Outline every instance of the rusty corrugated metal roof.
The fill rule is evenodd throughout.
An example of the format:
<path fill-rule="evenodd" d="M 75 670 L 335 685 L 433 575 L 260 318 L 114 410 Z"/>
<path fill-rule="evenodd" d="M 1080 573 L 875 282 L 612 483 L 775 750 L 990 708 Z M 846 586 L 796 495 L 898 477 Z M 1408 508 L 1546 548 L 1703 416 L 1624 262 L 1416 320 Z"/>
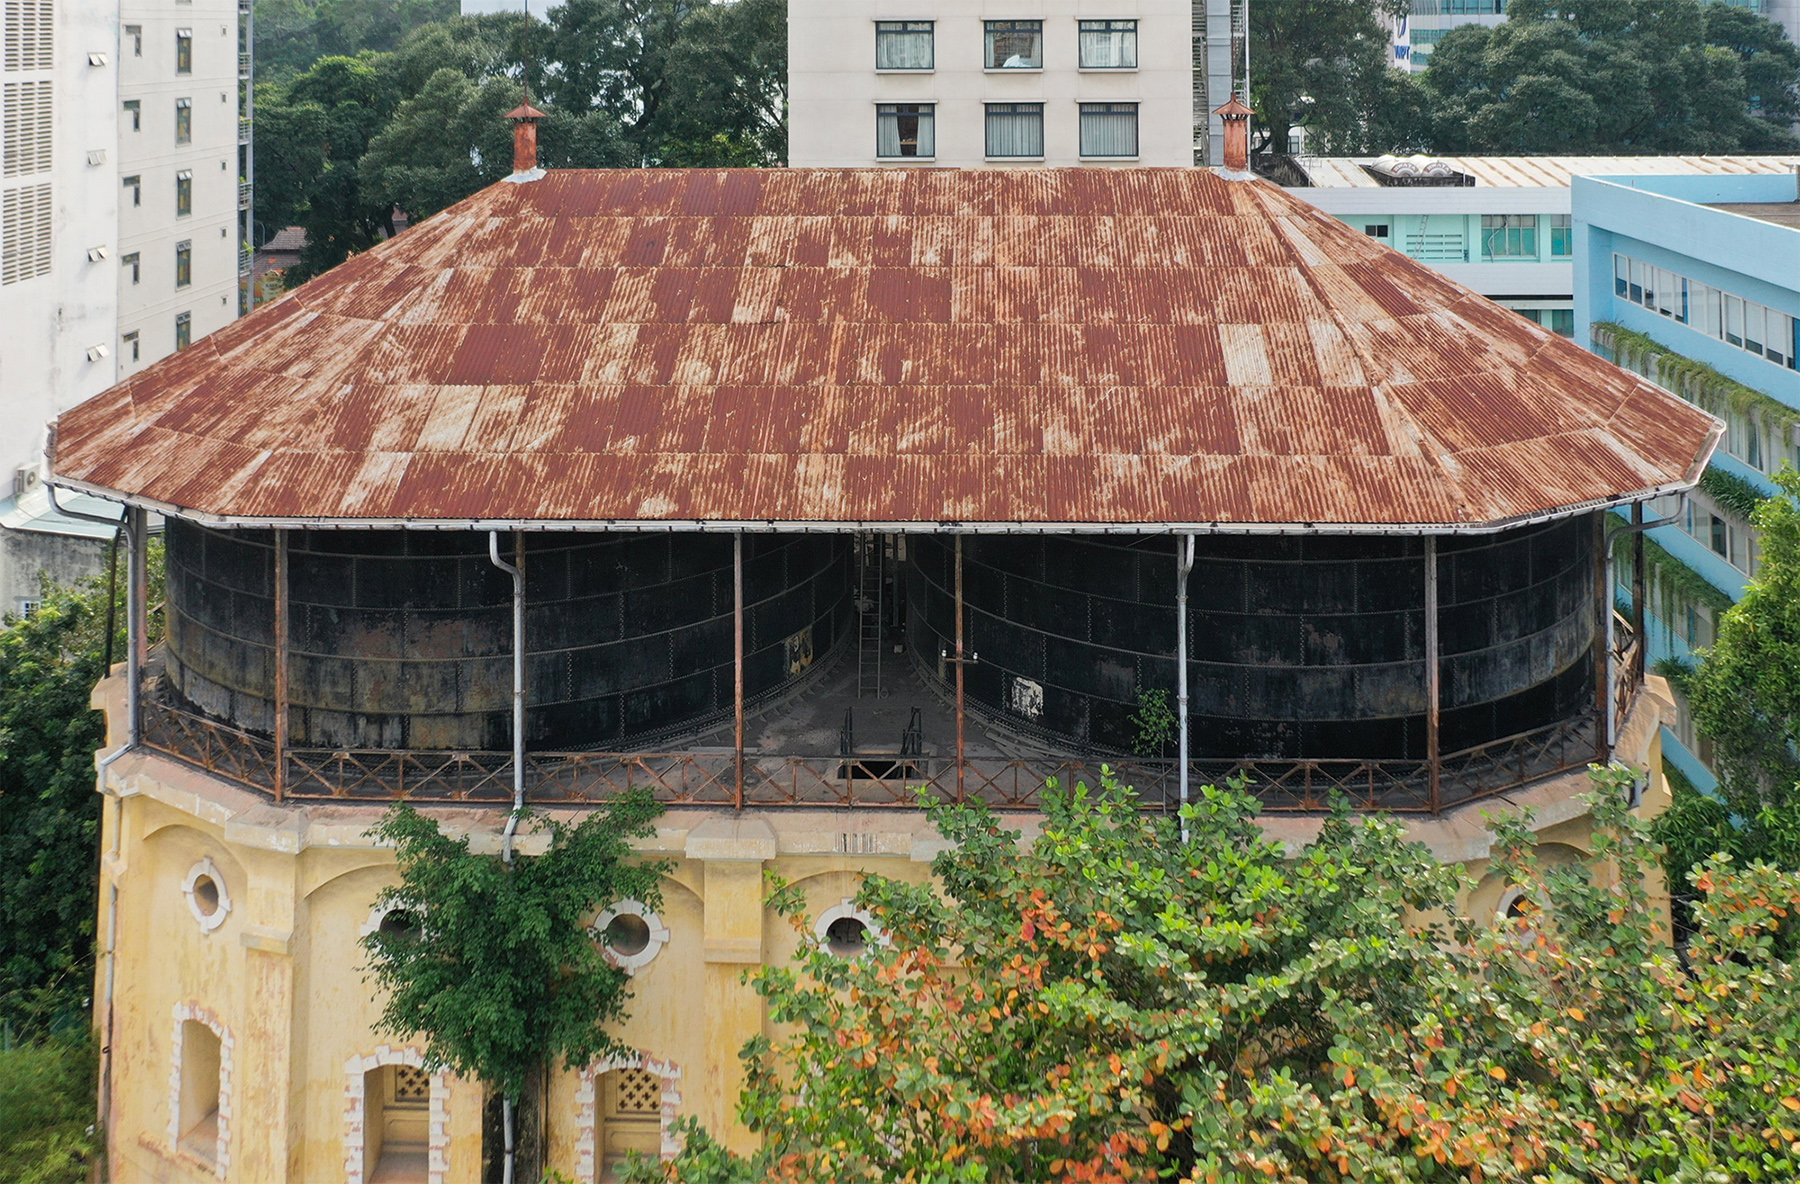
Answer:
<path fill-rule="evenodd" d="M 562 171 L 527 185 L 496 184 L 62 415 L 55 438 L 54 480 L 209 521 L 440 524 L 1010 524 L 1015 527 L 1142 528 L 1168 524 L 1481 527 L 1692 484 L 1711 452 L 1718 424 L 1703 412 L 1436 274 L 1264 182 L 1227 182 L 1205 169 Z"/>

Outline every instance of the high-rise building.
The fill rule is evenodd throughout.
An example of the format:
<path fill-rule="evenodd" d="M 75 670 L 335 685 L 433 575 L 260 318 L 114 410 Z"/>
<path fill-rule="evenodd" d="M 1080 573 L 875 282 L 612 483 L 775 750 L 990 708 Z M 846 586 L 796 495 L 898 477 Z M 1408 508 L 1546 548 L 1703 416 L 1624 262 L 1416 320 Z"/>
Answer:
<path fill-rule="evenodd" d="M 240 119 L 240 78 L 249 69 L 237 0 L 0 0 L 0 325 L 0 599 L 0 613 L 28 610 L 37 597 L 41 571 L 66 580 L 97 568 L 105 544 L 88 525 L 58 512 L 37 484 L 46 445 L 45 424 L 55 415 L 238 316 L 239 210 L 247 206 L 247 126 Z"/>

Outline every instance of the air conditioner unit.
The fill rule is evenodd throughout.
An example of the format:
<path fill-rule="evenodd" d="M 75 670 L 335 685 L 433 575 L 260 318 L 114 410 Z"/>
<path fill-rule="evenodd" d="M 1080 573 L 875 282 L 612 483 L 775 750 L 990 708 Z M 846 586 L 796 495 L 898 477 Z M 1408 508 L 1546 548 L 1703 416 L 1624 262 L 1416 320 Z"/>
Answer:
<path fill-rule="evenodd" d="M 39 484 L 41 480 L 41 475 L 36 465 L 28 464 L 16 467 L 13 474 L 12 491 L 14 496 L 19 496 L 28 492 Z"/>

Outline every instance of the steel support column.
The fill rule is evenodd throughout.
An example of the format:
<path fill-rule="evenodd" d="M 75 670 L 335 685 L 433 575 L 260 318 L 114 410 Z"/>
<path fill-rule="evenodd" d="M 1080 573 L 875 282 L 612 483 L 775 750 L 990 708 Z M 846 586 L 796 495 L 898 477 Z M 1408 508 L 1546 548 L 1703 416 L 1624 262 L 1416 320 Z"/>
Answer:
<path fill-rule="evenodd" d="M 955 536 L 954 565 L 955 693 L 957 801 L 965 801 L 965 679 L 964 672 L 965 650 L 964 615 L 964 536 L 959 532 Z"/>
<path fill-rule="evenodd" d="M 1189 534 L 1177 536 L 1177 595 L 1176 599 L 1177 635 L 1176 659 L 1177 663 L 1178 772 L 1179 804 L 1185 808 L 1189 800 L 1190 747 L 1187 615 L 1187 592 L 1189 576 L 1194 562 L 1195 536 Z M 1189 840 L 1189 824 L 1184 813 L 1180 823 L 1181 840 L 1185 845 Z"/>
<path fill-rule="evenodd" d="M 743 533 L 739 531 L 733 534 L 733 595 L 734 681 L 734 806 L 742 810 L 745 790 L 744 759 L 744 604 L 743 581 Z"/>
<path fill-rule="evenodd" d="M 290 609 L 289 604 L 289 531 L 279 528 L 274 531 L 274 696 L 274 769 L 273 786 L 275 799 L 278 803 L 284 801 L 289 737 L 289 699 L 290 691 L 289 658 Z"/>
<path fill-rule="evenodd" d="M 129 725 L 129 743 L 134 747 L 139 743 L 142 733 L 141 703 L 143 672 L 147 660 L 148 592 L 147 556 L 148 544 L 147 513 L 139 507 L 128 510 L 130 552 L 128 570 L 127 606 L 128 652 L 127 710 Z"/>
<path fill-rule="evenodd" d="M 1606 511 L 1593 514 L 1594 580 L 1594 631 L 1593 652 L 1595 692 L 1596 761 L 1603 763 L 1610 758 L 1610 639 L 1611 615 L 1610 592 L 1610 560 L 1606 528 Z"/>
<path fill-rule="evenodd" d="M 1434 535 L 1425 538 L 1425 639 L 1427 714 L 1428 805 L 1433 814 L 1440 812 L 1442 802 L 1441 785 L 1440 701 L 1441 697 L 1439 618 L 1439 584 L 1437 540 Z"/>
<path fill-rule="evenodd" d="M 1646 633 L 1646 575 L 1645 542 L 1646 526 L 1643 502 L 1636 502 L 1632 508 L 1633 545 L 1632 600 L 1633 654 L 1629 676 L 1634 686 L 1643 683 L 1645 673 Z"/>

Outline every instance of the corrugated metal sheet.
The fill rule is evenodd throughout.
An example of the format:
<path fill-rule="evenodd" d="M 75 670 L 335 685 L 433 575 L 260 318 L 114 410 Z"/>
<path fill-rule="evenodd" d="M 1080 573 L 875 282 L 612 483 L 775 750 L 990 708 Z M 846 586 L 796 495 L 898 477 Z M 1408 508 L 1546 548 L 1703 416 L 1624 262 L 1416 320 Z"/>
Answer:
<path fill-rule="evenodd" d="M 535 183 L 495 185 L 61 416 L 54 460 L 56 480 L 209 519 L 537 523 L 974 523 L 1132 528 L 1168 524 L 1476 527 L 1693 482 L 1716 437 L 1712 418 L 1263 183 L 1228 183 L 1206 170 L 556 172 Z"/>
<path fill-rule="evenodd" d="M 1475 177 L 1476 187 L 1568 188 L 1572 176 L 1640 176 L 1778 174 L 1792 173 L 1800 164 L 1800 156 L 1598 156 L 1564 157 L 1449 156 L 1439 158 L 1463 174 Z M 1361 166 L 1372 163 L 1375 157 L 1299 157 L 1299 163 L 1316 188 L 1379 188 L 1383 186 Z"/>

